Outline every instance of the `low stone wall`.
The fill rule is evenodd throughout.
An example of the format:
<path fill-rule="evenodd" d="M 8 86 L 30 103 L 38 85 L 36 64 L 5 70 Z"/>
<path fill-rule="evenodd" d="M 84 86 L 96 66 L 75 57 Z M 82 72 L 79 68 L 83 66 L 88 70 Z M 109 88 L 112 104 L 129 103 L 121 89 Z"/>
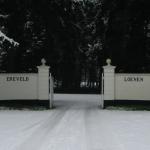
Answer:
<path fill-rule="evenodd" d="M 38 74 L 0 74 L 0 100 L 10 100 L 15 99 L 13 100 L 22 99 L 38 99 Z"/>
<path fill-rule="evenodd" d="M 49 70 L 49 66 L 46 66 L 45 63 L 46 63 L 45 59 L 42 59 L 41 64 L 42 62 L 42 65 L 37 67 L 38 69 L 38 73 L 6 73 L 0 74 L 0 100 L 49 100 L 50 98 L 50 91 L 49 93 L 50 85 L 49 78 L 50 73 Z M 53 84 L 51 87 L 52 87 L 51 89 L 53 88 Z"/>
<path fill-rule="evenodd" d="M 150 74 L 115 74 L 115 100 L 150 100 Z"/>
<path fill-rule="evenodd" d="M 105 104 L 106 101 L 123 100 L 139 100 L 150 101 L 150 74 L 130 74 L 132 73 L 127 74 L 121 73 L 122 74 L 116 73 L 115 74 L 115 69 L 116 67 L 111 65 L 111 60 L 109 59 L 107 59 L 107 65 L 103 67 L 104 71 L 103 82 L 102 81 L 103 85 L 102 86 L 104 90 L 103 89 L 102 96 L 102 102 L 103 100 Z"/>

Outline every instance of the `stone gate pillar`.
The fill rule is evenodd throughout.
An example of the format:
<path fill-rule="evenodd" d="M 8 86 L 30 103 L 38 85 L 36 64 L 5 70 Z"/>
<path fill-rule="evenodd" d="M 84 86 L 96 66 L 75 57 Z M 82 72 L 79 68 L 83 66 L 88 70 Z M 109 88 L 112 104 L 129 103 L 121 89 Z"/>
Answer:
<path fill-rule="evenodd" d="M 47 66 L 46 65 L 46 60 L 44 59 L 41 60 L 42 65 L 37 67 L 38 69 L 38 99 L 41 100 L 49 100 L 49 68 L 51 67 Z"/>
<path fill-rule="evenodd" d="M 104 74 L 104 101 L 109 100 L 114 100 L 115 98 L 115 69 L 116 67 L 111 65 L 111 59 L 107 59 L 106 61 L 107 65 L 105 66 L 103 66 Z"/>

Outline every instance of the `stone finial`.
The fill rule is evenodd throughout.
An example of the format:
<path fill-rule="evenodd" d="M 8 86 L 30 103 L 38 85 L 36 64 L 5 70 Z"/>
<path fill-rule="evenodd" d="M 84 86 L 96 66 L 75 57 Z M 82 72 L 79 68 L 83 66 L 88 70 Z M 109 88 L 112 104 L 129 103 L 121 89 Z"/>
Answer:
<path fill-rule="evenodd" d="M 43 57 L 41 60 L 42 66 L 46 66 L 46 61 Z"/>
<path fill-rule="evenodd" d="M 111 66 L 111 59 L 107 58 L 109 59 L 106 60 L 107 66 Z"/>

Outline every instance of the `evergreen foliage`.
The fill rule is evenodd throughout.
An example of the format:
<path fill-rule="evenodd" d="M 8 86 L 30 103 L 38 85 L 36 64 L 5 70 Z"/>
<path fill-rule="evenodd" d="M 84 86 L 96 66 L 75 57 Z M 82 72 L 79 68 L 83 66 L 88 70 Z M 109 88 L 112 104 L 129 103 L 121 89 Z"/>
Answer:
<path fill-rule="evenodd" d="M 117 65 L 117 72 L 150 72 L 150 35 L 150 2 L 143 0 L 12 0 L 14 1 L 6 0 L 0 0 L 0 32 L 4 33 L 19 43 L 19 47 L 16 48 L 6 41 L 2 43 L 0 48 L 1 52 L 0 57 L 0 68 L 1 72 L 36 72 L 36 66 L 40 64 L 40 59 L 45 57 L 47 61 L 47 64 L 51 66 L 51 70 L 54 76 L 57 86 L 61 85 L 64 88 L 73 88 L 78 89 L 81 85 L 81 81 L 85 81 L 82 84 L 86 83 L 88 87 L 100 86 L 100 82 L 101 66 L 105 64 L 105 59 L 109 57 L 111 58 L 114 65 Z M 2 14 L 6 17 L 1 17 Z"/>

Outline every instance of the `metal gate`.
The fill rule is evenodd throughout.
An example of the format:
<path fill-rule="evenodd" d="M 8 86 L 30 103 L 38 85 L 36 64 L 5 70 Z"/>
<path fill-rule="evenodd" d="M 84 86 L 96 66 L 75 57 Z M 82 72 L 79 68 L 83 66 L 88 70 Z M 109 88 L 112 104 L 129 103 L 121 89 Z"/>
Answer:
<path fill-rule="evenodd" d="M 101 97 L 100 104 L 101 108 L 104 108 L 104 74 L 102 72 L 101 81 Z"/>
<path fill-rule="evenodd" d="M 53 78 L 50 72 L 49 79 L 49 108 L 52 109 L 53 107 L 54 93 L 54 83 Z"/>

